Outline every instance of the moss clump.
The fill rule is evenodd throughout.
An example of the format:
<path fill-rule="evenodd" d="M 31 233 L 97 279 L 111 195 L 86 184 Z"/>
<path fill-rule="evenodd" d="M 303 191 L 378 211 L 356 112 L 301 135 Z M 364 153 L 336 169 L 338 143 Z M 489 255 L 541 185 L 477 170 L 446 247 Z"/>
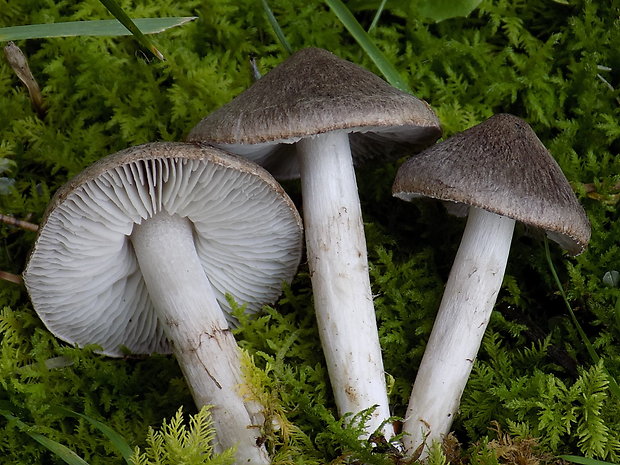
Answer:
<path fill-rule="evenodd" d="M 520 227 L 516 232 L 504 285 L 454 427 L 457 439 L 467 446 L 501 441 L 499 432 L 487 429 L 494 421 L 512 437 L 525 441 L 535 436 L 543 453 L 584 455 L 614 462 L 620 460 L 620 401 L 611 393 L 607 373 L 620 379 L 620 288 L 604 276 L 619 270 L 620 94 L 620 27 L 617 3 L 587 0 L 569 2 L 486 0 L 466 18 L 455 18 L 436 24 L 422 17 L 416 1 L 388 6 L 371 36 L 415 92 L 437 111 L 447 136 L 478 123 L 498 112 L 512 112 L 528 121 L 557 160 L 586 208 L 594 232 L 587 252 L 572 260 L 553 247 L 553 258 L 573 308 L 602 361 L 594 364 L 566 313 L 547 266 L 540 237 Z M 28 94 L 4 60 L 0 60 L 0 212 L 37 223 L 52 193 L 71 176 L 99 158 L 128 146 L 156 140 L 181 140 L 201 117 L 233 98 L 252 83 L 249 59 L 254 56 L 263 74 L 285 58 L 258 1 L 178 1 L 128 0 L 120 2 L 134 17 L 199 15 L 199 20 L 155 37 L 168 61 L 159 63 L 139 50 L 132 38 L 65 38 L 19 42 L 42 89 L 48 112 L 42 120 L 31 107 Z M 90 349 L 70 348 L 51 337 L 35 316 L 24 288 L 0 282 L 0 402 L 37 431 L 70 447 L 91 463 L 123 463 L 116 450 L 92 425 L 54 408 L 57 404 L 99 419 L 120 432 L 132 444 L 145 446 L 148 425 L 158 425 L 183 405 L 186 412 L 196 413 L 175 361 L 168 357 L 104 359 Z M 372 279 L 394 415 L 404 414 L 410 389 L 464 224 L 431 202 L 409 204 L 391 198 L 390 190 L 397 163 L 360 169 L 358 176 L 367 230 Z M 356 441 L 355 428 L 336 418 L 314 322 L 309 281 L 304 267 L 280 301 L 255 319 L 242 319 L 236 336 L 252 359 L 260 387 L 253 395 L 269 396 L 273 413 L 289 428 L 269 430 L 265 434 L 277 463 L 393 463 L 399 459 L 386 448 Z M 320 3 L 274 0 L 269 2 L 292 47 L 319 46 L 375 71 L 375 67 L 327 7 Z M 98 1 L 0 0 L 0 26 L 109 17 Z M 50 463 L 57 459 L 12 424 L 0 418 L 0 454 L 10 463 Z M 22 270 L 35 233 L 1 225 L 0 269 L 17 274 Z M 379 2 L 349 2 L 349 6 L 363 26 L 369 26 Z M 297 184 L 286 185 L 296 199 Z"/>
<path fill-rule="evenodd" d="M 178 410 L 174 417 L 168 421 L 164 420 L 160 429 L 156 430 L 149 428 L 146 440 L 147 446 L 143 452 L 137 447 L 130 459 L 132 465 L 176 465 L 180 463 L 191 465 L 233 465 L 235 461 L 234 456 L 234 450 L 230 449 L 218 454 L 214 453 L 213 442 L 215 435 L 208 407 L 204 407 L 189 419 L 189 429 L 183 417 L 182 408 Z"/>

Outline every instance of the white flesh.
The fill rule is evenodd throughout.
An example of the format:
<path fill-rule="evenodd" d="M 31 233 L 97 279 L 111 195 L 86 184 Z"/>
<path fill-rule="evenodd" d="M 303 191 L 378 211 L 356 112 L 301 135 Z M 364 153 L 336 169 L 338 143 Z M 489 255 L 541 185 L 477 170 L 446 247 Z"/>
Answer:
<path fill-rule="evenodd" d="M 366 433 L 371 434 L 390 416 L 383 364 L 369 279 L 366 246 L 357 187 L 347 132 L 336 131 L 303 139 L 296 144 L 300 162 L 304 224 L 309 265 L 312 283 L 318 327 L 339 415 L 351 412 L 355 414 L 374 405 L 378 406 L 368 424 Z M 388 439 L 393 436 L 392 425 L 385 425 L 382 432 Z"/>
<path fill-rule="evenodd" d="M 131 239 L 150 297 L 194 397 L 197 406 L 212 405 L 211 412 L 220 450 L 236 446 L 238 463 L 263 465 L 271 463 L 264 448 L 257 446 L 262 418 L 255 404 L 245 402 L 239 392 L 239 388 L 243 381 L 240 369 L 239 350 L 209 281 L 204 271 L 195 249 L 192 227 L 187 219 L 161 212 L 135 226 L 131 235 Z"/>
<path fill-rule="evenodd" d="M 432 441 L 441 441 L 449 431 L 478 351 L 502 282 L 509 253 L 515 221 L 472 206 L 462 239 L 452 267 L 435 322 L 414 384 L 403 426 L 405 449 L 412 455 L 421 444 L 431 445 Z M 424 447 L 421 458 L 428 456 L 428 447 Z"/>

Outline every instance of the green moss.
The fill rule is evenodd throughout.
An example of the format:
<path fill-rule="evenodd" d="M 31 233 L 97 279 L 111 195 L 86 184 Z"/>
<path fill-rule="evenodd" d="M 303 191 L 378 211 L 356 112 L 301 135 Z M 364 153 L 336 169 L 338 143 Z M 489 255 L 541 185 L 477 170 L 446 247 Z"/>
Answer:
<path fill-rule="evenodd" d="M 418 16 L 416 1 L 388 7 L 371 36 L 419 97 L 426 99 L 439 114 L 447 137 L 498 112 L 510 112 L 527 119 L 556 158 L 585 206 L 594 232 L 589 249 L 578 258 L 569 258 L 554 246 L 552 256 L 576 314 L 603 362 L 593 363 L 571 323 L 547 267 L 540 237 L 518 226 L 502 291 L 454 427 L 458 439 L 465 445 L 496 442 L 500 434 L 488 429 L 494 421 L 516 438 L 537 437 L 540 447 L 548 453 L 570 453 L 618 462 L 620 451 L 620 401 L 610 394 L 601 366 L 620 380 L 620 288 L 604 284 L 605 273 L 620 269 L 618 196 L 620 132 L 620 27 L 617 2 L 576 0 L 571 2 L 486 0 L 471 15 L 434 24 Z M 155 140 L 181 140 L 201 117 L 225 103 L 252 83 L 249 58 L 254 55 L 263 74 L 286 58 L 257 1 L 185 0 L 174 2 L 137 0 L 120 2 L 134 16 L 199 16 L 199 20 L 154 37 L 168 61 L 159 63 L 139 50 L 133 38 L 68 38 L 19 42 L 42 89 L 48 112 L 43 120 L 32 110 L 27 93 L 4 60 L 0 60 L 0 176 L 15 182 L 8 192 L 0 189 L 0 212 L 37 223 L 52 193 L 66 180 L 97 159 L 128 146 Z M 0 282 L 0 402 L 12 407 L 23 422 L 76 451 L 90 463 L 122 463 L 122 457 L 92 424 L 53 408 L 60 405 L 102 421 L 121 433 L 133 445 L 145 446 L 148 425 L 157 426 L 183 406 L 187 413 L 196 413 L 176 363 L 169 357 L 106 359 L 87 349 L 72 348 L 52 338 L 35 316 L 24 288 Z M 407 203 L 391 198 L 390 190 L 397 163 L 366 167 L 358 173 L 367 231 L 372 280 L 394 415 L 402 415 L 463 227 L 462 220 L 451 218 L 434 202 Z M 236 336 L 251 359 L 256 396 L 261 396 L 286 428 L 265 432 L 277 463 L 348 463 L 357 458 L 369 463 L 395 462 L 395 457 L 356 440 L 356 425 L 337 420 L 314 322 L 308 272 L 304 267 L 280 301 L 255 319 L 242 318 Z M 292 47 L 322 46 L 375 71 L 373 64 L 323 3 L 271 0 L 270 4 Z M 98 1 L 0 0 L 0 26 L 109 17 Z M 55 458 L 11 423 L 0 418 L 0 455 L 10 463 L 55 463 Z M 3 225 L 0 270 L 20 273 L 34 239 L 34 233 Z M 379 2 L 351 1 L 348 6 L 366 28 Z M 498 463 L 493 453 L 472 449 L 478 463 Z M 293 183 L 286 186 L 298 199 L 298 187 Z M 47 368 L 50 359 L 60 365 Z"/>
<path fill-rule="evenodd" d="M 191 465 L 234 465 L 234 450 L 228 450 L 216 455 L 213 450 L 213 441 L 215 437 L 215 431 L 212 426 L 208 407 L 203 407 L 199 412 L 189 418 L 189 429 L 185 424 L 181 407 L 170 421 L 164 421 L 160 430 L 149 429 L 146 440 L 148 445 L 143 453 L 138 447 L 131 458 L 132 465 L 176 465 L 180 463 Z"/>

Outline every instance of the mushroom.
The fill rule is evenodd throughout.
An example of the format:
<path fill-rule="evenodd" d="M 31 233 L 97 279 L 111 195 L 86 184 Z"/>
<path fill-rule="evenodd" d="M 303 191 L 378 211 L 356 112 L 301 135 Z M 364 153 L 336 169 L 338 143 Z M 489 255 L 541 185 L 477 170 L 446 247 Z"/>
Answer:
<path fill-rule="evenodd" d="M 411 453 L 426 441 L 440 440 L 448 433 L 479 348 L 502 282 L 509 252 L 515 221 L 545 230 L 548 236 L 572 254 L 580 254 L 590 239 L 590 226 L 584 211 L 558 165 L 526 122 L 512 115 L 498 114 L 484 122 L 431 147 L 406 161 L 398 170 L 393 187 L 393 195 L 407 201 L 422 196 L 469 205 L 469 213 L 464 233 L 450 273 L 432 331 L 415 380 L 403 427 L 405 447 Z"/>
<path fill-rule="evenodd" d="M 318 328 L 339 415 L 354 413 L 376 406 L 366 430 L 372 433 L 390 417 L 384 371 L 368 272 L 367 253 L 353 159 L 362 160 L 381 153 L 383 157 L 401 155 L 403 150 L 418 151 L 435 141 L 442 134 L 437 117 L 425 102 L 392 87 L 372 73 L 321 49 L 309 48 L 297 52 L 260 79 L 231 102 L 204 118 L 189 134 L 188 140 L 204 141 L 250 158 L 268 169 L 279 179 L 301 178 L 306 245 Z M 389 437 L 393 436 L 393 430 L 385 426 L 382 432 Z"/>
<path fill-rule="evenodd" d="M 236 446 L 238 463 L 269 464 L 265 448 L 257 445 L 262 418 L 261 406 L 244 398 L 239 389 L 243 382 L 238 347 L 231 331 L 227 292 L 253 312 L 280 295 L 282 283 L 291 281 L 300 260 L 302 241 L 301 221 L 291 199 L 265 170 L 249 161 L 211 147 L 185 143 L 151 143 L 123 150 L 95 163 L 58 190 L 49 206 L 23 276 L 35 310 L 51 332 L 64 341 L 80 346 L 98 344 L 102 354 L 119 357 L 129 352 L 142 354 L 174 352 L 198 407 L 210 404 L 220 449 Z"/>

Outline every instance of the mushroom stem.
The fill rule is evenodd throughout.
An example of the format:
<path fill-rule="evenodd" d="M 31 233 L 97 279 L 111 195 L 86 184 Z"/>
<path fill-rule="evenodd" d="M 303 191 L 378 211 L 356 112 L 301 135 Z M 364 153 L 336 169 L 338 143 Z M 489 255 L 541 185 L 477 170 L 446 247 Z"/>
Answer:
<path fill-rule="evenodd" d="M 424 441 L 429 447 L 433 440 L 441 441 L 449 431 L 458 407 L 502 283 L 510 248 L 515 221 L 510 218 L 498 215 L 478 208 L 470 207 L 469 218 L 449 276 L 436 319 L 414 383 L 403 427 L 405 448 L 412 455 Z M 422 458 L 428 456 L 428 446 L 422 452 Z"/>
<path fill-rule="evenodd" d="M 348 136 L 345 131 L 334 131 L 300 140 L 297 144 L 301 174 L 304 224 L 310 273 L 312 283 L 318 328 L 339 415 L 350 413 L 356 414 L 365 409 L 377 406 L 366 427 L 367 436 L 378 429 L 390 416 L 383 364 L 368 271 L 367 252 L 360 205 Z M 391 425 L 384 425 L 381 432 L 389 439 L 394 435 Z"/>
<path fill-rule="evenodd" d="M 216 449 L 220 451 L 235 446 L 238 463 L 262 465 L 271 463 L 264 448 L 257 446 L 262 418 L 256 405 L 245 401 L 238 391 L 242 380 L 238 347 L 199 260 L 194 244 L 192 227 L 188 219 L 161 212 L 135 226 L 131 235 L 131 240 L 153 305 L 187 381 L 198 407 L 212 405 L 211 413 L 218 443 Z"/>

